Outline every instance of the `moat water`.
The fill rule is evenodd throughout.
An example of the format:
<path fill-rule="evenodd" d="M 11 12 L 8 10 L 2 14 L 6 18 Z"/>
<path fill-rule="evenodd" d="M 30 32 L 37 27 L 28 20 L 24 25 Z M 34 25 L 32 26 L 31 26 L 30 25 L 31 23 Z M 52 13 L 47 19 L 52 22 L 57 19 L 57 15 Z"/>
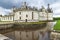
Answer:
<path fill-rule="evenodd" d="M 2 34 L 14 40 L 50 40 L 50 33 L 48 32 L 40 32 L 39 30 L 35 31 L 21 31 L 17 30 L 19 31 L 15 30 L 17 31 L 8 32 L 10 33 Z"/>
<path fill-rule="evenodd" d="M 10 29 L 11 30 L 8 29 L 7 31 L 10 31 L 2 34 L 14 40 L 50 40 L 50 32 L 46 30 L 45 32 L 45 29 L 41 29 L 33 30 L 29 31 L 31 30 L 24 30 L 26 29 L 19 30 L 22 28 L 18 28 L 14 30 Z M 51 23 L 49 25 L 51 24 L 51 27 L 55 24 Z M 53 24 L 53 25 L 52 26 L 52 24 Z M 42 30 L 43 30 L 43 31 L 42 32 Z"/>

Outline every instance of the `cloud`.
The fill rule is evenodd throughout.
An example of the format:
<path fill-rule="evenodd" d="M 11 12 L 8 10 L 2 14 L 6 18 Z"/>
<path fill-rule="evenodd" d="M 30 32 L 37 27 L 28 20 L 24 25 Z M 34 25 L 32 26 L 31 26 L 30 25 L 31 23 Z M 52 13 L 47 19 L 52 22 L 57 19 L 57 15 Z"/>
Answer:
<path fill-rule="evenodd" d="M 29 4 L 27 5 L 33 6 L 40 7 L 40 6 L 45 4 L 44 1 L 45 0 L 37 0 L 39 1 L 35 0 L 0 0 L 0 6 L 1 6 L 5 8 L 11 8 L 13 6 L 17 6 L 17 7 L 21 6 L 22 2 L 26 2 L 25 1 Z M 4 6 L 4 4 L 5 4 L 5 5 Z"/>
<path fill-rule="evenodd" d="M 32 1 L 28 4 L 31 6 L 34 6 L 38 8 L 40 8 L 42 5 L 45 6 L 44 3 L 45 5 L 44 0 L 37 0 L 39 1 L 35 0 L 31 0 Z"/>
<path fill-rule="evenodd" d="M 4 14 L 3 15 L 7 14 L 11 11 L 10 8 L 14 7 L 12 6 L 20 7 L 23 2 L 27 2 L 27 5 L 33 7 L 34 6 L 38 8 L 40 8 L 40 6 L 44 5 L 44 1 L 42 0 L 37 0 L 39 1 L 35 0 L 0 0 L 0 14 Z"/>
<path fill-rule="evenodd" d="M 58 9 L 54 11 L 55 14 L 60 15 L 60 9 Z"/>
<path fill-rule="evenodd" d="M 34 6 L 38 8 L 38 9 L 41 8 L 42 5 L 46 7 L 44 8 L 47 8 L 47 4 L 50 3 L 52 5 L 50 7 L 52 8 L 55 16 L 60 15 L 60 0 L 0 0 L 0 10 L 1 14 L 5 14 L 9 12 L 10 10 L 11 12 L 10 8 L 14 7 L 12 6 L 20 7 L 23 2 L 27 2 L 27 5 L 33 7 Z"/>
<path fill-rule="evenodd" d="M 53 17 L 60 17 L 60 15 L 53 15 Z"/>
<path fill-rule="evenodd" d="M 0 7 L 0 15 L 4 15 L 9 13 L 10 12 L 12 11 L 10 9 L 6 9 L 2 7 Z"/>
<path fill-rule="evenodd" d="M 59 17 L 60 15 L 60 1 L 58 1 L 52 4 L 51 5 L 52 10 L 53 9 L 54 16 L 55 16 Z"/>

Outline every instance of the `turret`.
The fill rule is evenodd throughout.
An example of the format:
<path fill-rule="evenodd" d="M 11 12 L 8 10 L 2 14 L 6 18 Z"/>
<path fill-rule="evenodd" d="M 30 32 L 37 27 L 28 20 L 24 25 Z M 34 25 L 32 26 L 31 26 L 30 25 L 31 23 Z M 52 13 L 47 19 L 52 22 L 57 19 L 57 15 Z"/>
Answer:
<path fill-rule="evenodd" d="M 54 12 L 52 10 L 52 8 L 50 8 L 50 4 L 48 4 L 48 6 L 47 11 L 50 13 Z"/>
<path fill-rule="evenodd" d="M 13 12 L 15 12 L 16 8 L 17 7 L 13 6 Z"/>
<path fill-rule="evenodd" d="M 51 7 L 50 9 L 50 4 L 48 4 L 47 13 L 48 11 L 47 16 L 48 19 L 46 20 L 53 20 L 53 12 Z"/>
<path fill-rule="evenodd" d="M 33 10 L 37 10 L 37 8 L 35 7 L 33 7 Z"/>
<path fill-rule="evenodd" d="M 23 6 L 26 6 L 27 5 L 25 1 L 23 4 Z"/>
<path fill-rule="evenodd" d="M 25 8 L 27 8 L 27 3 L 25 2 L 24 1 L 22 7 Z"/>
<path fill-rule="evenodd" d="M 43 5 L 42 8 L 41 7 L 40 12 L 45 12 L 46 10 Z"/>

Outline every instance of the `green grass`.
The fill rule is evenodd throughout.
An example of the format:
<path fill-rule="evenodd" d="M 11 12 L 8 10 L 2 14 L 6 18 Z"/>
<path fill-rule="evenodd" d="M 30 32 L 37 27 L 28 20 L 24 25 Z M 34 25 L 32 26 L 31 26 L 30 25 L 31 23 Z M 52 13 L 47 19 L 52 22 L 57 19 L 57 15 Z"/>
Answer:
<path fill-rule="evenodd" d="M 13 21 L 0 21 L 0 24 L 4 24 L 15 23 Z"/>
<path fill-rule="evenodd" d="M 57 22 L 55 26 L 54 25 L 54 30 L 60 30 L 60 19 L 55 21 L 57 21 Z"/>
<path fill-rule="evenodd" d="M 41 24 L 46 22 L 17 22 L 19 23 L 14 23 L 17 24 Z"/>
<path fill-rule="evenodd" d="M 60 17 L 56 18 L 53 18 L 54 21 L 60 20 Z"/>
<path fill-rule="evenodd" d="M 38 24 L 47 23 L 45 22 L 19 22 L 7 21 L 1 21 L 0 24 L 6 24 L 10 23 L 19 24 Z"/>

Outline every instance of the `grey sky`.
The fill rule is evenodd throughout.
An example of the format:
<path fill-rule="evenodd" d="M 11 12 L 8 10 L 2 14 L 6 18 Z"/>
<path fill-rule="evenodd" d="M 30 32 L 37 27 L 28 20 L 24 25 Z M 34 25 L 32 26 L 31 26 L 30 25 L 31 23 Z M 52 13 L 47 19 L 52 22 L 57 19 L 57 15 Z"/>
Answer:
<path fill-rule="evenodd" d="M 60 0 L 0 0 L 0 11 L 1 13 L 0 14 L 8 14 L 6 13 L 10 12 L 10 10 L 13 6 L 20 7 L 22 3 L 23 2 L 27 2 L 28 5 L 32 7 L 34 6 L 38 8 L 39 8 L 43 5 L 45 7 L 47 7 L 48 2 L 49 3 L 51 8 L 53 9 L 54 13 L 55 16 L 59 16 L 60 14 Z"/>

